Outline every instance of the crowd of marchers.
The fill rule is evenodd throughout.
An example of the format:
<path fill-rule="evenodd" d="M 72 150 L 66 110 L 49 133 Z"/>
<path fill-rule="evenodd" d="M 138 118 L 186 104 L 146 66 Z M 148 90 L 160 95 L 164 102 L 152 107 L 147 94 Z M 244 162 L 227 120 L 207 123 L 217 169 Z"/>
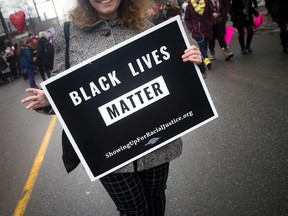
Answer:
<path fill-rule="evenodd" d="M 229 50 L 226 33 L 229 20 L 232 24 L 233 31 L 238 32 L 238 38 L 241 54 L 246 55 L 253 52 L 252 45 L 253 36 L 256 28 L 255 23 L 255 18 L 259 18 L 263 15 L 258 10 L 260 1 L 254 0 L 186 0 L 184 1 L 179 1 L 178 5 L 168 1 L 168 2 L 157 6 L 158 14 L 155 13 L 154 24 L 157 24 L 174 16 L 180 15 L 185 23 L 188 30 L 191 34 L 192 38 L 199 47 L 205 64 L 207 69 L 210 70 L 212 66 L 212 61 L 216 59 L 215 54 L 215 43 L 217 40 L 226 61 L 234 57 L 234 53 Z M 271 16 L 273 21 L 277 22 L 280 30 L 280 38 L 284 53 L 288 53 L 288 0 L 264 0 L 263 2 L 268 11 L 267 15 Z"/>
<path fill-rule="evenodd" d="M 0 57 L 0 85 L 6 84 L 11 82 L 21 77 L 29 82 L 29 86 L 33 88 L 38 88 L 35 79 L 35 74 L 39 73 L 43 81 L 50 77 L 53 66 L 54 50 L 54 46 L 52 40 L 50 36 L 41 31 L 38 36 L 34 35 L 21 39 L 14 43 L 13 46 L 7 46 L 5 50 L 1 52 Z"/>

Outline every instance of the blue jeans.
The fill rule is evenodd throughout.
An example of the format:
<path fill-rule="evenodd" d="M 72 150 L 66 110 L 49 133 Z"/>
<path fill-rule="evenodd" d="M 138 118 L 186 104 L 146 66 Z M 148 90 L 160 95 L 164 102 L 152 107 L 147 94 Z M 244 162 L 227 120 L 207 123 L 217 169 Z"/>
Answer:
<path fill-rule="evenodd" d="M 208 58 L 208 51 L 207 53 L 208 47 L 208 38 L 195 38 L 196 42 L 197 42 L 201 53 L 203 58 L 206 59 L 204 58 Z"/>

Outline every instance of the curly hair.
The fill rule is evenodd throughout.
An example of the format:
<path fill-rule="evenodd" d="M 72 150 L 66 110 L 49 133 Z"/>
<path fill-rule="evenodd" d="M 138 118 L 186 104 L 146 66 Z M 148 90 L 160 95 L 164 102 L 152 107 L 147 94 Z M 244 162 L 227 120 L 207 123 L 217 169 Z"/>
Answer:
<path fill-rule="evenodd" d="M 149 13 L 148 14 L 149 8 L 154 6 L 154 0 L 121 0 L 118 10 L 119 19 L 121 20 L 121 25 L 138 30 L 141 30 L 144 26 L 145 21 L 150 18 Z M 77 0 L 77 6 L 69 12 L 69 19 L 79 27 L 83 27 L 87 25 L 95 23 L 99 18 L 94 8 L 91 4 L 89 0 Z"/>

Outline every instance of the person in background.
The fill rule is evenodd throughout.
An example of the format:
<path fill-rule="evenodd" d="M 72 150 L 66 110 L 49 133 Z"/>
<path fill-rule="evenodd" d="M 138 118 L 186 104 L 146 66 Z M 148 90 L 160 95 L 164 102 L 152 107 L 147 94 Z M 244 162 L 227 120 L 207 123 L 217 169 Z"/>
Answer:
<path fill-rule="evenodd" d="M 192 35 L 192 37 L 197 43 L 200 49 L 205 64 L 208 69 L 211 69 L 212 64 L 211 63 L 208 57 L 208 44 L 209 38 L 211 38 L 213 33 L 212 28 L 213 22 L 212 24 L 213 14 L 213 8 L 211 4 L 210 0 L 191 0 L 190 2 L 189 0 L 187 7 L 186 6 L 185 16 L 184 18 L 187 28 Z"/>
<path fill-rule="evenodd" d="M 151 20 L 155 26 L 156 25 L 159 24 L 165 21 L 166 20 L 167 20 L 165 16 L 162 8 L 161 5 L 156 6 L 152 8 L 149 9 L 150 17 L 151 15 Z"/>
<path fill-rule="evenodd" d="M 19 77 L 19 76 L 17 72 L 17 60 L 14 53 L 14 50 L 9 47 L 7 47 L 7 49 L 5 51 L 6 55 L 6 59 L 9 64 L 9 68 L 11 75 L 13 78 L 14 79 L 20 78 Z"/>
<path fill-rule="evenodd" d="M 21 48 L 20 53 L 18 57 L 19 62 L 22 69 L 22 70 L 26 70 L 28 74 L 29 84 L 31 88 L 38 88 L 35 81 L 35 64 L 33 61 L 32 50 L 30 47 L 30 42 L 29 37 L 28 39 L 20 41 L 19 45 Z"/>
<path fill-rule="evenodd" d="M 254 8 L 258 8 L 258 4 L 257 0 L 252 0 L 253 6 Z"/>
<path fill-rule="evenodd" d="M 54 48 L 52 44 L 48 40 L 45 36 L 45 32 L 39 32 L 39 37 L 37 50 L 36 55 L 36 63 L 38 67 L 42 80 L 45 81 L 47 75 L 47 78 L 49 78 L 51 74 L 51 70 L 53 62 L 54 54 Z"/>
<path fill-rule="evenodd" d="M 153 25 L 148 19 L 148 12 L 151 7 L 152 1 L 134 0 L 78 0 L 76 6 L 70 13 L 70 40 L 69 44 L 70 50 L 70 65 L 73 66 L 112 47 L 153 26 Z M 121 215 L 129 215 L 164 216 L 165 212 L 165 192 L 169 169 L 169 162 L 181 155 L 182 143 L 181 139 L 176 139 L 170 143 L 148 154 L 110 174 L 103 177 L 100 180 L 114 202 Z M 63 30 L 55 36 L 54 44 L 55 42 L 54 68 L 51 75 L 56 74 L 65 70 L 65 40 Z M 42 90 L 38 89 L 29 88 L 25 91 L 33 95 L 22 100 L 22 103 L 28 103 L 25 109 L 34 110 L 49 106 L 49 103 Z M 202 62 L 200 50 L 195 46 L 191 46 L 183 52 L 182 58 L 184 62 L 193 62 L 199 64 Z M 68 172 L 71 171 L 79 164 L 79 160 L 69 168 Z M 70 154 L 75 155 L 73 148 L 71 147 Z M 68 165 L 70 161 L 64 159 L 64 164 Z"/>
<path fill-rule="evenodd" d="M 14 54 L 16 62 L 17 75 L 19 76 L 19 77 L 23 75 L 22 70 L 20 66 L 19 60 L 19 56 L 21 52 L 21 49 L 18 44 L 19 44 L 19 42 L 15 42 L 13 46 L 14 48 Z"/>
<path fill-rule="evenodd" d="M 225 59 L 226 60 L 227 60 L 231 59 L 234 55 L 228 48 L 228 47 L 225 40 L 227 14 L 225 1 L 219 0 L 211 0 L 211 4 L 212 3 L 214 8 L 213 17 L 214 17 L 213 24 L 213 36 L 209 40 L 210 60 L 215 60 L 215 42 L 217 38 L 217 42 L 218 41 Z"/>
<path fill-rule="evenodd" d="M 253 27 L 253 15 L 258 17 L 258 13 L 252 6 L 252 0 L 232 0 L 231 9 L 231 19 L 235 28 L 237 28 L 238 34 L 238 38 L 241 49 L 241 53 L 244 55 L 254 52 L 253 51 L 251 47 L 251 44 L 254 32 Z M 247 31 L 246 43 L 245 40 L 245 27 Z"/>
<path fill-rule="evenodd" d="M 188 4 L 188 1 L 187 0 L 183 1 L 183 2 L 181 6 L 182 12 L 183 10 L 182 19 L 184 20 L 186 8 Z"/>
<path fill-rule="evenodd" d="M 7 83 L 9 83 L 9 81 L 7 77 L 6 71 L 9 70 L 8 65 L 5 58 L 4 53 L 5 52 L 0 52 L 0 83 L 1 85 Z"/>
<path fill-rule="evenodd" d="M 175 16 L 179 15 L 177 10 L 176 6 L 174 6 L 172 2 L 168 1 L 166 5 L 167 6 L 166 11 L 166 19 L 169 19 Z"/>
<path fill-rule="evenodd" d="M 29 42 L 30 40 L 29 45 L 29 47 L 32 52 L 32 59 L 34 63 L 35 68 L 34 69 L 37 74 L 37 69 L 36 60 L 37 62 L 36 54 L 38 47 L 38 38 L 39 40 L 38 36 L 34 35 L 32 35 L 31 37 L 30 35 Z"/>
<path fill-rule="evenodd" d="M 277 23 L 280 29 L 280 34 L 279 34 L 281 42 L 283 49 L 283 53 L 288 53 L 288 1 L 286 0 L 265 0 L 265 6 L 270 14 L 272 18 L 273 21 Z"/>

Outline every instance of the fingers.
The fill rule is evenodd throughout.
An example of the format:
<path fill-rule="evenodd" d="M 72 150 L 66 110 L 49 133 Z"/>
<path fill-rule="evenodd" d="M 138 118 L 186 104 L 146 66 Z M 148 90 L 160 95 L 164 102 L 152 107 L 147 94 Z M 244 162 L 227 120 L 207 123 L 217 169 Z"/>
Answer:
<path fill-rule="evenodd" d="M 37 101 L 33 102 L 26 106 L 26 109 L 29 110 L 35 110 L 41 107 Z"/>
<path fill-rule="evenodd" d="M 182 56 L 183 61 L 186 62 L 188 61 L 193 62 L 199 64 L 202 62 L 201 53 L 197 47 L 193 45 L 185 50 L 183 55 Z"/>
<path fill-rule="evenodd" d="M 25 103 L 29 103 L 30 101 L 30 104 L 26 106 L 26 109 L 29 110 L 34 110 L 38 108 L 39 108 L 39 98 L 36 94 L 35 96 L 30 96 L 23 99 L 20 101 L 24 104 Z"/>
<path fill-rule="evenodd" d="M 195 56 L 191 56 L 189 59 L 189 61 L 190 61 L 197 64 L 201 64 L 202 63 L 202 59 L 201 56 L 197 56 L 199 55 Z"/>
<path fill-rule="evenodd" d="M 31 103 L 25 107 L 29 110 L 34 110 L 40 108 L 40 107 L 44 107 L 49 105 L 49 103 L 43 91 L 44 90 L 41 90 L 33 88 L 29 88 L 25 90 L 27 91 L 26 92 L 33 94 L 33 95 L 27 97 L 21 100 L 21 103 Z"/>
<path fill-rule="evenodd" d="M 38 94 L 44 90 L 42 90 L 34 88 L 27 88 L 26 91 L 27 93 L 36 94 L 34 95 Z"/>
<path fill-rule="evenodd" d="M 21 100 L 21 101 L 23 104 L 29 102 L 37 100 L 37 96 L 31 96 L 27 97 Z"/>
<path fill-rule="evenodd" d="M 36 89 L 32 88 L 29 88 L 25 90 L 27 91 L 25 92 L 33 94 L 35 96 L 30 96 L 25 98 L 21 100 L 21 103 L 25 103 L 36 100 L 38 98 L 36 97 L 40 92 L 41 94 L 41 90 Z"/>
<path fill-rule="evenodd" d="M 33 107 L 35 106 L 35 102 L 33 102 L 28 105 L 26 107 L 27 110 L 34 110 Z"/>

